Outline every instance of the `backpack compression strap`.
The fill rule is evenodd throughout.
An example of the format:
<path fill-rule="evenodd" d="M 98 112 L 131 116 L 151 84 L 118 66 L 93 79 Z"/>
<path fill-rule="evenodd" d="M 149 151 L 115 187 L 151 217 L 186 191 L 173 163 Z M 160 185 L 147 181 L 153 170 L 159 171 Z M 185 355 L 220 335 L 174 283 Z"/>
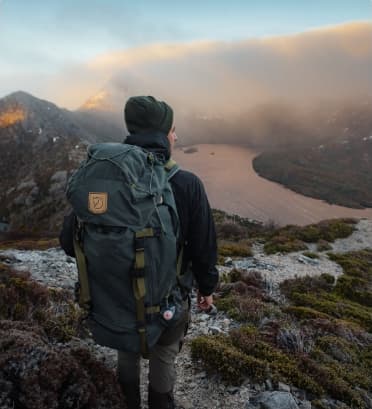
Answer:
<path fill-rule="evenodd" d="M 169 159 L 164 166 L 164 167 L 168 173 L 168 182 L 180 169 L 177 163 L 173 159 Z M 182 245 L 179 251 L 178 257 L 177 260 L 177 277 L 178 279 L 181 275 L 182 271 L 183 256 L 184 246 Z"/>
<path fill-rule="evenodd" d="M 140 338 L 141 355 L 145 358 L 149 359 L 149 354 L 146 336 L 146 314 L 160 312 L 160 306 L 145 307 L 145 297 L 146 293 L 145 278 L 145 256 L 144 252 L 145 244 L 145 239 L 152 238 L 156 236 L 154 229 L 150 228 L 146 228 L 135 233 L 135 265 L 132 271 L 132 276 L 133 290 L 136 302 L 136 310 L 137 328 Z M 169 160 L 164 166 L 164 167 L 168 173 L 168 181 L 179 169 L 175 161 Z M 177 263 L 177 276 L 180 264 L 179 259 Z"/>
<path fill-rule="evenodd" d="M 85 256 L 83 252 L 81 244 L 82 238 L 82 227 L 78 220 L 75 218 L 73 237 L 73 244 L 75 253 L 76 261 L 78 272 L 79 289 L 78 296 L 78 303 L 80 307 L 87 311 L 89 310 L 91 301 L 89 285 L 87 267 Z"/>
<path fill-rule="evenodd" d="M 146 238 L 151 238 L 156 237 L 153 228 L 147 228 L 136 232 L 135 241 L 135 265 L 132 271 L 132 276 L 133 290 L 136 302 L 136 310 L 137 328 L 140 338 L 141 353 L 144 358 L 148 358 L 149 354 L 146 336 L 146 313 L 150 313 L 145 307 L 145 297 L 146 293 L 145 278 L 145 257 L 144 250 Z"/>

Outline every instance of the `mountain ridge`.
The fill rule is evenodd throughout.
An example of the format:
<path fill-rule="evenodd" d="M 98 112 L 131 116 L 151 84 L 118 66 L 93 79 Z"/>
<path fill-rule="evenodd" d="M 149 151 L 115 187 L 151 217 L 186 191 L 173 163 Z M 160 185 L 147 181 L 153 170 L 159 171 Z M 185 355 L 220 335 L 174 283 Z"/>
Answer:
<path fill-rule="evenodd" d="M 52 103 L 38 98 L 23 91 L 17 91 L 0 99 L 0 149 L 4 152 L 0 165 L 0 171 L 3 176 L 0 182 L 0 216 L 8 219 L 13 229 L 40 230 L 50 230 L 54 231 L 59 228 L 63 214 L 68 208 L 65 198 L 64 189 L 69 176 L 73 171 L 86 156 L 86 149 L 89 144 L 101 141 L 119 141 L 123 137 L 117 132 L 111 139 L 107 133 L 108 125 L 97 116 L 82 117 L 80 112 L 73 112 L 63 109 Z"/>

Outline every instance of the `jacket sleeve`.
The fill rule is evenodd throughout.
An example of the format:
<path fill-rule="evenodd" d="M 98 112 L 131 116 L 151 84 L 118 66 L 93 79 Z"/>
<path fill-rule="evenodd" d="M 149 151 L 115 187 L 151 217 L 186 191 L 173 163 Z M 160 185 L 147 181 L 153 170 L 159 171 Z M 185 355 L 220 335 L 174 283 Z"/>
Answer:
<path fill-rule="evenodd" d="M 62 248 L 68 256 L 75 257 L 75 253 L 73 243 L 73 237 L 74 225 L 75 215 L 73 211 L 71 211 L 71 213 L 64 217 L 63 225 L 60 234 L 59 238 L 60 244 Z"/>
<path fill-rule="evenodd" d="M 191 261 L 191 267 L 195 278 L 199 288 L 200 293 L 205 296 L 212 294 L 216 288 L 218 281 L 218 271 L 215 266 L 217 261 L 217 247 L 215 227 L 211 209 L 208 200 L 204 187 L 200 179 L 195 176 L 194 182 L 192 188 L 192 196 L 190 214 L 191 215 L 187 241 L 188 250 Z"/>

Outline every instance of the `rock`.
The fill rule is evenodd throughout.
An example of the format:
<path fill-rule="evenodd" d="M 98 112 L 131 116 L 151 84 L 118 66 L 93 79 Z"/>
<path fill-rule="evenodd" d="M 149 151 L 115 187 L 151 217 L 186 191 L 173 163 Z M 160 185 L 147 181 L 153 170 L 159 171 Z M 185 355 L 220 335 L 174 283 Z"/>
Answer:
<path fill-rule="evenodd" d="M 54 182 L 61 182 L 65 183 L 67 179 L 67 171 L 65 170 L 61 170 L 56 172 L 51 176 L 51 181 Z"/>
<path fill-rule="evenodd" d="M 222 329 L 216 326 L 213 326 L 209 327 L 209 332 L 213 335 L 217 335 L 223 333 Z"/>
<path fill-rule="evenodd" d="M 199 374 L 195 375 L 195 379 L 205 379 L 207 376 L 206 372 L 204 371 L 200 372 Z"/>
<path fill-rule="evenodd" d="M 233 264 L 233 261 L 231 257 L 226 257 L 224 261 L 224 265 L 227 266 L 231 266 L 232 268 Z"/>
<path fill-rule="evenodd" d="M 298 261 L 305 264 L 316 265 L 320 264 L 319 263 L 319 260 L 308 257 L 301 254 L 297 258 Z"/>
<path fill-rule="evenodd" d="M 309 401 L 303 401 L 299 403 L 299 408 L 302 409 L 311 409 L 312 407 L 311 402 Z"/>
<path fill-rule="evenodd" d="M 299 409 L 299 407 L 291 394 L 287 392 L 279 391 L 265 391 L 254 398 L 253 403 L 258 404 L 260 409 Z"/>
<path fill-rule="evenodd" d="M 231 386 L 227 388 L 226 391 L 231 394 L 235 394 L 241 389 L 238 387 Z"/>
<path fill-rule="evenodd" d="M 266 389 L 270 391 L 273 390 L 273 386 L 271 380 L 269 379 L 268 378 L 265 382 Z"/>
<path fill-rule="evenodd" d="M 278 390 L 281 391 L 287 392 L 291 392 L 291 390 L 290 386 L 285 384 L 281 382 L 278 382 Z"/>
<path fill-rule="evenodd" d="M 260 392 L 262 389 L 260 384 L 255 383 L 254 385 L 253 383 L 253 389 Z"/>

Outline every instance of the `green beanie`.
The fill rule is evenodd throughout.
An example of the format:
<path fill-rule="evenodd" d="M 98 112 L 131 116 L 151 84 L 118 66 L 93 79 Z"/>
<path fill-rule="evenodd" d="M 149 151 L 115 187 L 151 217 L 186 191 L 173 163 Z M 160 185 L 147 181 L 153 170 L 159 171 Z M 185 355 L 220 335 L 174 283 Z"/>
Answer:
<path fill-rule="evenodd" d="M 165 102 L 156 100 L 153 96 L 136 96 L 128 99 L 125 106 L 124 112 L 124 116 L 128 131 L 133 134 L 150 131 L 159 131 L 168 134 L 171 129 L 173 121 L 173 109 Z"/>

